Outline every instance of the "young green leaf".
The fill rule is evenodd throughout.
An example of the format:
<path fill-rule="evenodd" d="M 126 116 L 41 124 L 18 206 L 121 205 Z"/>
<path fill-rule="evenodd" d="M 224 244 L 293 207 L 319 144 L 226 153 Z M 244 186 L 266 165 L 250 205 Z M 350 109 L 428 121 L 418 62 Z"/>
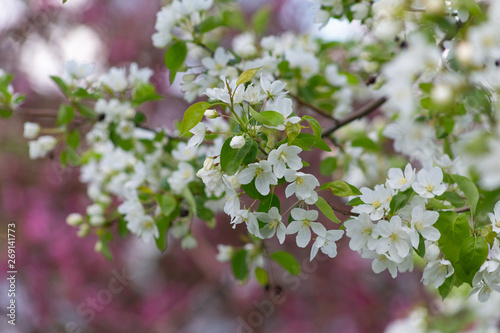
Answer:
<path fill-rule="evenodd" d="M 277 251 L 275 252 L 270 254 L 271 259 L 275 260 L 277 262 L 286 270 L 291 274 L 295 275 L 300 273 L 300 266 L 296 259 L 289 253 L 285 251 Z"/>
<path fill-rule="evenodd" d="M 64 104 L 60 106 L 57 117 L 56 123 L 58 126 L 67 124 L 71 122 L 73 120 L 74 116 L 74 107 L 73 107 L 69 105 L 64 105 Z"/>
<path fill-rule="evenodd" d="M 472 216 L 474 216 L 476 207 L 479 200 L 479 193 L 477 188 L 473 182 L 469 178 L 456 174 L 452 174 L 451 177 L 456 182 L 459 187 L 464 193 L 469 204 Z"/>
<path fill-rule="evenodd" d="M 458 263 L 462 266 L 463 270 L 470 279 L 471 282 L 472 278 L 487 258 L 489 251 L 488 244 L 484 238 L 480 236 L 471 236 L 462 242 L 460 250 Z"/>
<path fill-rule="evenodd" d="M 251 108 L 250 107 L 250 112 L 253 118 L 259 122 L 264 125 L 271 126 L 277 126 L 283 124 L 285 120 L 284 116 L 280 113 L 275 111 L 263 111 L 259 113 Z"/>
<path fill-rule="evenodd" d="M 470 231 L 467 218 L 465 214 L 458 215 L 457 213 L 450 211 L 444 211 L 439 214 L 439 217 L 434 226 L 440 231 L 441 235 L 438 243 L 447 259 L 454 263 L 456 263 L 459 259 L 459 255 L 462 244 L 470 235 Z"/>
<path fill-rule="evenodd" d="M 233 273 L 236 279 L 240 281 L 244 281 L 247 277 L 248 276 L 247 255 L 247 251 L 243 249 L 241 249 L 235 253 L 232 258 L 232 265 Z"/>
<path fill-rule="evenodd" d="M 166 250 L 167 246 L 167 236 L 168 232 L 172 219 L 170 216 L 162 215 L 156 222 L 159 233 L 159 237 L 154 239 L 158 249 L 162 252 Z"/>
<path fill-rule="evenodd" d="M 361 195 L 362 193 L 354 186 L 343 181 L 331 181 L 333 182 L 329 182 L 322 185 L 319 190 L 325 190 L 329 189 L 335 196 L 345 197 L 350 196 Z"/>
<path fill-rule="evenodd" d="M 230 143 L 233 138 L 228 138 L 224 143 L 221 150 L 220 159 L 221 170 L 230 175 L 232 175 L 236 173 L 248 153 L 250 153 L 253 146 L 253 139 L 249 138 L 245 138 L 245 143 L 243 147 L 239 149 L 235 149 L 231 148 Z"/>
<path fill-rule="evenodd" d="M 185 135 L 202 120 L 205 111 L 212 104 L 205 102 L 199 102 L 192 105 L 185 111 L 182 122 L 181 127 L 181 135 Z"/>
<path fill-rule="evenodd" d="M 167 51 L 165 55 L 165 63 L 166 67 L 170 70 L 170 79 L 171 83 L 174 81 L 176 74 L 183 64 L 186 58 L 187 54 L 187 50 L 186 41 L 179 40 L 173 44 Z"/>
<path fill-rule="evenodd" d="M 257 280 L 261 285 L 266 286 L 268 283 L 268 275 L 266 270 L 260 267 L 256 267 L 255 272 L 255 276 Z"/>
<path fill-rule="evenodd" d="M 238 78 L 236 84 L 238 86 L 247 82 L 248 82 L 253 79 L 253 78 L 262 67 L 258 67 L 260 68 L 249 69 L 243 72 Z"/>
<path fill-rule="evenodd" d="M 320 196 L 318 196 L 318 200 L 315 204 L 326 217 L 335 223 L 341 223 L 341 222 L 336 216 L 332 208 L 324 198 Z"/>

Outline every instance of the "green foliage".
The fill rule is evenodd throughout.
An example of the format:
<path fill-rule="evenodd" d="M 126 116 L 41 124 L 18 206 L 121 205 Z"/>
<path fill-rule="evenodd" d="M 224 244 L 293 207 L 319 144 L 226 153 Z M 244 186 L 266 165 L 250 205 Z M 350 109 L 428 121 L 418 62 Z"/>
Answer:
<path fill-rule="evenodd" d="M 246 83 L 252 80 L 253 78 L 261 68 L 260 66 L 259 68 L 249 69 L 243 72 L 240 75 L 237 80 L 236 85 L 238 86 L 242 84 Z"/>
<path fill-rule="evenodd" d="M 233 255 L 232 260 L 232 265 L 233 273 L 236 279 L 240 281 L 245 281 L 248 276 L 247 253 L 247 251 L 243 249 L 240 249 Z"/>
<path fill-rule="evenodd" d="M 390 208 L 391 212 L 395 213 L 401 209 L 401 208 L 405 207 L 408 202 L 414 193 L 412 189 L 411 188 L 407 190 L 399 193 L 394 196 L 393 197 L 390 203 Z"/>
<path fill-rule="evenodd" d="M 165 63 L 166 67 L 170 70 L 170 78 L 171 84 L 175 80 L 175 76 L 179 70 L 183 65 L 187 55 L 187 50 L 186 41 L 178 40 L 168 49 L 165 55 Z"/>
<path fill-rule="evenodd" d="M 73 120 L 75 112 L 73 106 L 67 105 L 62 104 L 59 109 L 57 117 L 56 124 L 59 126 L 68 124 Z"/>
<path fill-rule="evenodd" d="M 185 111 L 182 122 L 181 127 L 181 135 L 185 135 L 203 119 L 204 113 L 212 104 L 205 102 L 199 102 L 192 105 Z"/>
<path fill-rule="evenodd" d="M 221 150 L 220 160 L 221 170 L 230 175 L 234 175 L 238 170 L 240 166 L 244 160 L 248 155 L 255 156 L 257 147 L 254 144 L 254 140 L 250 138 L 245 138 L 245 143 L 243 147 L 239 149 L 235 149 L 231 148 L 230 143 L 233 138 L 228 138 L 224 143 Z"/>
<path fill-rule="evenodd" d="M 51 76 L 49 77 L 53 80 L 63 93 L 66 97 L 69 93 L 69 89 L 67 85 L 64 81 L 64 80 L 59 77 L 55 76 Z"/>
<path fill-rule="evenodd" d="M 133 103 L 137 105 L 139 105 L 145 102 L 150 101 L 162 99 L 162 96 L 157 94 L 156 91 L 155 87 L 151 84 L 145 83 L 147 84 L 142 84 L 135 88 L 133 96 Z"/>
<path fill-rule="evenodd" d="M 337 168 L 337 158 L 335 157 L 328 157 L 324 159 L 323 159 L 320 164 L 320 174 L 324 176 L 330 176 L 334 173 Z"/>
<path fill-rule="evenodd" d="M 488 244 L 484 238 L 480 236 L 471 236 L 464 240 L 460 248 L 458 265 L 461 266 L 461 269 L 457 269 L 457 274 L 459 274 L 460 278 L 466 282 L 472 285 L 472 280 L 474 276 L 487 258 L 489 251 Z M 464 276 L 460 276 L 463 272 Z"/>
<path fill-rule="evenodd" d="M 465 214 L 458 214 L 449 210 L 444 212 L 440 212 L 439 217 L 434 226 L 441 232 L 441 236 L 438 242 L 443 253 L 449 261 L 455 264 L 459 259 L 459 255 L 462 244 L 470 235 L 470 230 L 467 218 Z"/>
<path fill-rule="evenodd" d="M 452 179 L 456 182 L 459 187 L 464 193 L 469 204 L 472 216 L 474 216 L 478 201 L 479 201 L 479 193 L 477 188 L 471 180 L 466 177 L 456 174 L 451 175 Z"/>
<path fill-rule="evenodd" d="M 323 197 L 319 196 L 318 195 L 318 200 L 315 204 L 326 217 L 335 223 L 341 223 L 341 222 L 336 216 L 331 206 Z"/>
<path fill-rule="evenodd" d="M 334 181 L 323 184 L 320 188 L 320 190 L 325 190 L 329 189 L 335 196 L 344 197 L 350 196 L 361 195 L 362 193 L 355 186 L 343 181 Z"/>
<path fill-rule="evenodd" d="M 260 284 L 264 286 L 268 285 L 268 275 L 266 270 L 260 267 L 256 267 L 255 272 L 255 276 L 257 280 Z"/>
<path fill-rule="evenodd" d="M 272 207 L 274 207 L 278 208 L 278 211 L 281 211 L 281 206 L 279 198 L 276 194 L 272 193 L 268 194 L 265 198 L 261 199 L 257 210 L 259 212 L 263 212 L 267 213 Z"/>
<path fill-rule="evenodd" d="M 253 118 L 254 119 L 260 123 L 264 125 L 271 126 L 277 126 L 284 123 L 285 119 L 283 115 L 281 113 L 274 111 L 264 111 L 258 112 L 250 108 L 250 113 Z"/>
<path fill-rule="evenodd" d="M 277 251 L 270 254 L 270 258 L 277 262 L 278 263 L 286 270 L 291 274 L 296 275 L 300 273 L 300 266 L 296 259 L 289 253 L 285 251 Z"/>
<path fill-rule="evenodd" d="M 264 34 L 267 30 L 268 25 L 270 20 L 270 17 L 272 13 L 272 7 L 270 6 L 261 6 L 263 7 L 259 8 L 253 16 L 252 21 L 254 29 L 257 35 L 259 35 Z"/>

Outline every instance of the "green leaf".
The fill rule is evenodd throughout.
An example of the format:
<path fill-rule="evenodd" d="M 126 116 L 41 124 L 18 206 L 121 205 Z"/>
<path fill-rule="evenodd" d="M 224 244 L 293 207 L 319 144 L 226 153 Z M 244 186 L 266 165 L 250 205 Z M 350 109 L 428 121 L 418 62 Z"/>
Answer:
<path fill-rule="evenodd" d="M 145 83 L 140 85 L 134 89 L 133 98 L 133 102 L 136 104 L 141 104 L 147 101 L 150 101 L 162 99 L 162 96 L 157 94 L 155 87 L 151 84 Z"/>
<path fill-rule="evenodd" d="M 2 108 L 0 108 L 0 117 L 5 118 L 10 118 L 12 116 L 13 112 L 13 110 Z"/>
<path fill-rule="evenodd" d="M 267 5 L 268 6 L 262 6 L 253 16 L 252 20 L 253 26 L 257 35 L 259 35 L 265 33 L 267 29 L 272 11 L 272 10 L 271 6 Z"/>
<path fill-rule="evenodd" d="M 459 208 L 464 206 L 465 204 L 464 198 L 463 200 L 462 197 L 455 192 L 446 191 L 443 195 L 438 198 L 442 198 L 445 200 L 449 202 L 455 207 Z"/>
<path fill-rule="evenodd" d="M 78 103 L 80 102 L 74 104 L 74 107 L 75 105 L 77 111 L 83 116 L 94 119 L 98 118 L 97 117 L 97 113 L 91 108 L 82 103 Z"/>
<path fill-rule="evenodd" d="M 275 252 L 270 254 L 270 258 L 274 260 L 278 263 L 286 270 L 291 274 L 296 275 L 300 273 L 300 266 L 296 259 L 289 253 L 285 251 L 277 251 Z"/>
<path fill-rule="evenodd" d="M 228 138 L 224 143 L 221 150 L 220 159 L 221 170 L 230 175 L 234 175 L 238 170 L 243 161 L 253 146 L 253 139 L 249 138 L 245 138 L 245 143 L 243 147 L 239 149 L 235 149 L 231 148 L 230 143 L 233 138 Z"/>
<path fill-rule="evenodd" d="M 301 131 L 301 126 L 299 125 L 301 124 L 288 122 L 285 126 L 286 130 L 286 133 L 288 140 L 289 143 L 293 142 L 295 138 L 299 135 Z"/>
<path fill-rule="evenodd" d="M 192 105 L 185 111 L 182 122 L 181 129 L 181 135 L 185 135 L 202 120 L 205 110 L 209 108 L 211 104 L 206 102 L 199 102 Z"/>
<path fill-rule="evenodd" d="M 307 147 L 311 147 L 313 148 L 315 147 L 321 149 L 325 151 L 331 151 L 331 150 L 327 143 L 322 139 L 317 139 L 315 135 L 307 133 L 300 133 L 297 137 L 292 143 L 293 145 L 297 145 L 305 150 L 311 150 Z"/>
<path fill-rule="evenodd" d="M 188 187 L 185 187 L 182 192 L 183 195 L 186 200 L 191 211 L 195 216 L 197 213 L 197 209 L 196 202 L 192 193 L 189 189 Z"/>
<path fill-rule="evenodd" d="M 449 210 L 444 212 L 440 212 L 439 217 L 434 226 L 440 231 L 441 235 L 438 243 L 447 259 L 454 264 L 459 260 L 460 251 L 462 244 L 470 235 L 470 231 L 467 218 L 465 214 L 458 214 Z"/>
<path fill-rule="evenodd" d="M 70 132 L 69 132 L 67 136 L 67 142 L 68 146 L 72 148 L 74 150 L 76 150 L 79 145 L 80 139 L 80 135 L 79 131 L 75 130 Z"/>
<path fill-rule="evenodd" d="M 177 205 L 177 201 L 176 200 L 172 195 L 168 194 L 163 194 L 165 195 L 158 194 L 157 196 L 157 200 L 160 208 L 161 208 L 163 215 L 167 216 L 171 214 L 175 209 Z"/>
<path fill-rule="evenodd" d="M 264 286 L 268 285 L 268 275 L 266 270 L 260 267 L 256 267 L 255 272 L 255 276 L 257 280 L 260 284 Z"/>
<path fill-rule="evenodd" d="M 232 258 L 232 267 L 235 278 L 240 281 L 244 281 L 247 277 L 248 276 L 247 255 L 247 251 L 243 249 L 241 249 L 235 253 Z"/>
<path fill-rule="evenodd" d="M 332 208 L 323 197 L 319 196 L 318 195 L 318 199 L 315 204 L 326 217 L 335 223 L 341 223 L 341 222 L 336 216 Z"/>
<path fill-rule="evenodd" d="M 329 189 L 335 196 L 344 197 L 350 196 L 361 195 L 362 193 L 354 186 L 343 181 L 331 181 L 333 182 L 329 182 L 322 185 L 319 190 L 325 190 Z"/>
<path fill-rule="evenodd" d="M 364 204 L 364 202 L 358 197 L 356 197 L 352 199 L 345 205 L 352 206 L 358 206 L 362 204 Z"/>
<path fill-rule="evenodd" d="M 306 116 L 308 115 L 302 117 L 302 120 L 304 120 L 308 122 L 312 129 L 316 138 L 316 139 L 320 140 L 321 138 L 322 130 L 321 126 L 317 120 L 310 116 Z"/>
<path fill-rule="evenodd" d="M 74 107 L 73 107 L 69 105 L 63 105 L 65 104 L 61 105 L 59 109 L 57 118 L 56 123 L 58 126 L 67 124 L 71 122 L 73 120 L 74 116 Z"/>
<path fill-rule="evenodd" d="M 128 233 L 127 222 L 122 216 L 118 221 L 118 232 L 121 237 L 124 238 L 126 237 Z"/>
<path fill-rule="evenodd" d="M 459 258 L 458 264 L 462 266 L 463 270 L 468 278 L 464 281 L 470 281 L 471 283 L 473 277 L 487 258 L 489 251 L 488 244 L 486 240 L 482 237 L 478 236 L 471 236 L 463 241 L 460 249 Z"/>
<path fill-rule="evenodd" d="M 170 216 L 162 215 L 156 222 L 159 233 L 159 237 L 155 238 L 155 242 L 158 249 L 162 252 L 166 250 L 168 244 L 167 243 L 167 236 L 168 232 L 172 219 Z"/>
<path fill-rule="evenodd" d="M 352 147 L 360 147 L 370 151 L 376 152 L 380 150 L 379 147 L 374 141 L 367 137 L 361 137 L 354 139 L 351 143 Z"/>
<path fill-rule="evenodd" d="M 254 77 L 257 73 L 262 67 L 258 67 L 258 68 L 249 69 L 243 72 L 238 78 L 236 84 L 238 86 L 247 82 L 248 82 L 254 78 Z"/>
<path fill-rule="evenodd" d="M 265 196 L 264 196 L 258 192 L 255 186 L 255 179 L 253 180 L 249 184 L 243 185 L 242 184 L 242 188 L 247 195 L 251 198 L 257 200 L 264 200 L 265 198 Z"/>
<path fill-rule="evenodd" d="M 474 216 L 478 201 L 479 201 L 479 193 L 477 188 L 473 182 L 469 178 L 455 174 L 450 175 L 455 183 L 456 182 L 459 187 L 464 193 L 469 204 L 472 216 Z"/>
<path fill-rule="evenodd" d="M 328 157 L 321 161 L 320 166 L 320 174 L 324 176 L 330 176 L 334 173 L 337 168 L 337 158 L 335 157 Z"/>
<path fill-rule="evenodd" d="M 452 289 L 455 284 L 456 277 L 455 274 L 454 274 L 447 278 L 446 278 L 445 282 L 438 288 L 439 293 L 443 300 L 448 296 Z"/>
<path fill-rule="evenodd" d="M 55 76 L 50 76 L 50 77 L 57 85 L 64 94 L 64 95 L 68 95 L 69 89 L 67 85 L 63 79 L 59 77 Z"/>
<path fill-rule="evenodd" d="M 222 25 L 222 19 L 216 16 L 210 16 L 207 18 L 199 24 L 199 32 L 201 33 L 205 33 L 210 31 Z"/>
<path fill-rule="evenodd" d="M 273 207 L 277 207 L 279 212 L 281 210 L 279 197 L 276 194 L 272 193 L 268 195 L 263 199 L 261 200 L 260 201 L 257 211 L 267 213 Z"/>
<path fill-rule="evenodd" d="M 166 67 L 170 70 L 170 79 L 171 83 L 174 81 L 176 74 L 183 64 L 186 58 L 187 54 L 187 47 L 185 41 L 179 40 L 173 44 L 167 51 L 165 55 L 165 63 Z"/>
<path fill-rule="evenodd" d="M 263 111 L 259 113 L 251 108 L 250 107 L 250 112 L 253 118 L 259 122 L 264 125 L 271 126 L 277 126 L 284 123 L 285 119 L 283 115 L 281 113 L 274 111 Z"/>
<path fill-rule="evenodd" d="M 401 208 L 405 207 L 408 202 L 410 199 L 412 194 L 412 190 L 410 188 L 409 190 L 399 193 L 392 197 L 392 199 L 390 203 L 390 208 L 391 212 L 395 213 L 401 209 Z"/>
<path fill-rule="evenodd" d="M 418 247 L 419 248 L 415 249 L 418 256 L 419 255 L 422 259 L 425 255 L 425 241 L 422 235 L 419 232 L 419 242 Z"/>

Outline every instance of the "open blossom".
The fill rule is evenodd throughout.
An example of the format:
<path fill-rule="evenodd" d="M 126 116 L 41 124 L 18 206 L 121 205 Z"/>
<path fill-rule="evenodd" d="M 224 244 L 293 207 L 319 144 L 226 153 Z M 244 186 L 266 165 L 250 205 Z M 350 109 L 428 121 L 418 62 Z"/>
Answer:
<path fill-rule="evenodd" d="M 276 233 L 280 244 L 284 243 L 286 231 L 286 227 L 282 221 L 282 217 L 277 207 L 272 207 L 267 213 L 260 213 L 258 217 L 259 220 L 265 223 L 265 226 L 260 229 L 260 233 L 265 239 L 273 237 Z"/>
<path fill-rule="evenodd" d="M 446 184 L 442 184 L 443 178 L 443 174 L 442 170 L 438 167 L 434 167 L 430 170 L 421 169 L 417 176 L 417 181 L 411 186 L 415 191 L 419 195 L 424 198 L 433 198 L 434 196 L 438 196 L 444 193 L 447 187 Z"/>
<path fill-rule="evenodd" d="M 317 201 L 318 197 L 317 193 L 314 190 L 314 188 L 320 185 L 316 177 L 312 175 L 301 172 L 297 172 L 294 170 L 287 170 L 285 173 L 285 181 L 292 183 L 286 187 L 285 194 L 288 199 L 294 193 L 299 200 L 303 200 L 309 204 L 313 204 Z"/>
<path fill-rule="evenodd" d="M 351 238 L 349 245 L 353 251 L 359 251 L 365 248 L 371 250 L 375 249 L 376 242 L 379 236 L 377 231 L 376 224 L 373 223 L 371 219 L 367 213 L 361 213 L 359 216 L 353 219 L 349 220 L 344 223 L 346 230 L 347 236 Z"/>
<path fill-rule="evenodd" d="M 376 185 L 374 190 L 364 187 L 360 189 L 362 194 L 359 198 L 365 203 L 360 205 L 353 208 L 352 211 L 358 213 L 365 213 L 369 214 L 372 220 L 377 220 L 381 219 L 384 215 L 386 210 L 390 210 L 389 209 L 390 202 L 392 198 L 392 194 L 391 190 L 386 188 L 382 185 Z"/>
<path fill-rule="evenodd" d="M 171 177 L 168 178 L 169 185 L 175 193 L 180 193 L 187 185 L 187 184 L 195 179 L 195 171 L 192 165 L 188 163 L 184 162 L 180 162 L 178 165 L 178 169 L 172 173 Z"/>
<path fill-rule="evenodd" d="M 155 222 L 151 216 L 147 215 L 144 215 L 139 218 L 129 220 L 127 224 L 127 228 L 133 233 L 140 237 L 144 243 L 148 243 L 159 237 L 159 231 L 157 226 Z"/>
<path fill-rule="evenodd" d="M 440 234 L 439 230 L 432 226 L 437 220 L 439 216 L 439 213 L 434 211 L 424 211 L 423 206 L 417 206 L 412 210 L 411 217 L 411 230 L 410 234 L 412 246 L 415 248 L 418 248 L 419 240 L 419 234 L 421 234 L 424 239 L 430 241 L 438 241 L 440 237 Z"/>
<path fill-rule="evenodd" d="M 260 81 L 262 89 L 270 99 L 274 99 L 283 96 L 287 93 L 284 89 L 286 85 L 286 83 L 284 83 L 278 80 L 271 82 L 265 75 L 261 75 Z"/>
<path fill-rule="evenodd" d="M 337 253 L 337 246 L 335 242 L 341 238 L 343 234 L 343 230 L 328 230 L 325 236 L 318 236 L 311 249 L 310 262 L 316 256 L 319 249 L 325 254 L 332 258 L 336 257 Z"/>
<path fill-rule="evenodd" d="M 240 171 L 238 175 L 238 181 L 242 184 L 249 184 L 255 177 L 255 185 L 258 192 L 263 195 L 268 195 L 270 191 L 270 185 L 277 185 L 277 179 L 272 171 L 272 167 L 270 163 L 266 160 L 262 160 L 262 161 L 248 165 L 248 167 Z"/>
<path fill-rule="evenodd" d="M 415 171 L 409 163 L 405 166 L 404 174 L 401 169 L 397 168 L 393 168 L 389 169 L 388 174 L 388 178 L 387 182 L 391 188 L 402 191 L 404 191 L 410 187 L 413 183 L 415 179 Z"/>
<path fill-rule="evenodd" d="M 378 274 L 387 269 L 391 273 L 392 278 L 396 278 L 398 270 L 396 262 L 392 260 L 392 259 L 389 255 L 384 253 L 380 254 L 372 251 L 366 251 L 362 253 L 362 257 L 365 258 L 373 259 L 372 264 L 372 269 L 374 273 Z"/>
<path fill-rule="evenodd" d="M 106 74 L 102 76 L 102 84 L 115 92 L 121 92 L 125 90 L 128 86 L 128 82 L 125 68 L 118 68 L 112 67 Z"/>
<path fill-rule="evenodd" d="M 187 148 L 196 147 L 198 147 L 204 140 L 206 132 L 206 127 L 204 123 L 200 122 L 194 127 L 189 131 L 194 135 L 190 138 L 190 139 L 187 145 Z"/>
<path fill-rule="evenodd" d="M 45 157 L 48 153 L 54 149 L 57 143 L 57 141 L 54 137 L 50 136 L 40 136 L 37 140 L 29 142 L 29 153 L 30 159 L 34 159 L 41 158 Z"/>
<path fill-rule="evenodd" d="M 231 225 L 232 223 L 234 229 L 237 224 L 244 222 L 247 226 L 249 232 L 257 237 L 262 238 L 263 238 L 261 234 L 260 234 L 258 221 L 256 215 L 248 210 L 244 209 L 245 210 L 240 210 L 236 212 L 231 221 Z"/>
<path fill-rule="evenodd" d="M 436 289 L 446 281 L 444 280 L 454 273 L 454 269 L 450 261 L 443 259 L 439 259 L 441 260 L 436 260 L 428 263 L 425 268 L 423 274 L 422 281 L 424 285 L 428 285 L 429 283 L 433 283 Z"/>
<path fill-rule="evenodd" d="M 496 232 L 496 233 L 500 233 L 500 201 L 498 201 L 495 205 L 494 209 L 494 213 L 488 213 L 488 216 L 492 225 L 492 230 Z"/>
<path fill-rule="evenodd" d="M 25 122 L 24 125 L 24 130 L 23 134 L 24 138 L 29 139 L 33 139 L 37 137 L 40 131 L 40 125 L 36 123 L 30 122 Z"/>
<path fill-rule="evenodd" d="M 303 209 L 299 208 L 295 208 L 291 210 L 291 214 L 293 221 L 287 226 L 286 234 L 293 234 L 298 233 L 296 238 L 297 246 L 304 248 L 310 242 L 311 238 L 311 229 L 319 236 L 326 237 L 327 230 L 321 223 L 315 222 L 318 217 L 318 212 L 315 210 L 311 210 L 307 211 Z"/>
<path fill-rule="evenodd" d="M 79 64 L 75 61 L 73 60 L 69 60 L 71 61 L 66 61 L 64 64 L 65 70 L 70 76 L 76 79 L 81 79 L 85 78 L 91 74 L 94 68 L 94 64 Z"/>
<path fill-rule="evenodd" d="M 382 254 L 388 252 L 393 261 L 398 263 L 402 262 L 406 256 L 410 253 L 410 236 L 407 230 L 402 226 L 402 222 L 400 217 L 396 215 L 391 218 L 390 222 L 383 220 L 379 221 L 377 225 L 377 230 L 381 237 L 377 240 L 375 249 L 378 254 Z"/>
<path fill-rule="evenodd" d="M 295 146 L 291 146 L 287 144 L 282 144 L 278 149 L 272 150 L 269 154 L 268 161 L 273 165 L 273 169 L 274 173 L 278 178 L 282 178 L 284 176 L 288 166 L 291 170 L 298 170 L 303 167 L 301 159 L 298 155 L 302 150 L 300 147 Z"/>

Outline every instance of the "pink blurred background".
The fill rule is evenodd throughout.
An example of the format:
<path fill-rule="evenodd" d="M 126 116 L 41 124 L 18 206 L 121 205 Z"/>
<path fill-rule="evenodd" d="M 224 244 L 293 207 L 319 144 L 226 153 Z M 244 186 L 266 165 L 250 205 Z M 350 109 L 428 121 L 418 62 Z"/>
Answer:
<path fill-rule="evenodd" d="M 267 291 L 253 280 L 241 287 L 232 277 L 230 265 L 216 262 L 216 244 L 240 245 L 241 229 L 232 230 L 226 218 L 220 216 L 215 230 L 196 222 L 195 232 L 199 243 L 198 250 L 182 251 L 178 242 L 171 238 L 167 252 L 162 254 L 154 248 L 132 237 L 124 239 L 116 234 L 112 248 L 115 260 L 110 262 L 94 251 L 96 235 L 78 239 L 75 228 L 66 225 L 65 218 L 71 212 L 84 213 L 87 204 L 86 189 L 78 180 L 78 169 L 63 169 L 56 159 L 29 161 L 26 141 L 22 137 L 23 121 L 32 120 L 52 128 L 55 119 L 46 114 L 55 114 L 62 97 L 47 76 L 62 74 L 64 60 L 95 63 L 97 72 L 111 66 L 129 65 L 133 61 L 156 70 L 153 82 L 166 99 L 144 107 L 150 126 L 172 125 L 186 107 L 176 84 L 169 86 L 163 62 L 163 51 L 153 48 L 150 37 L 154 30 L 155 16 L 161 1 L 119 0 L 69 0 L 64 6 L 55 0 L 3 0 L 0 15 L 0 67 L 16 75 L 14 87 L 29 97 L 20 111 L 9 120 L 0 120 L 0 229 L 0 276 L 1 332 L 75 333 L 80 332 L 202 332 L 206 333 L 259 332 L 340 332 L 344 333 L 381 332 L 390 320 L 405 315 L 415 303 L 427 303 L 428 299 L 419 282 L 421 272 L 403 274 L 394 281 L 387 272 L 377 275 L 373 273 L 369 263 L 350 250 L 345 240 L 340 244 L 338 258 L 308 261 L 309 251 L 297 249 L 292 238 L 284 244 L 299 258 L 303 273 L 298 276 L 286 275 L 280 267 L 273 266 L 274 286 Z M 303 1 L 255 1 L 244 6 L 250 15 L 260 5 L 268 3 L 274 7 L 273 31 L 292 29 L 300 30 L 312 23 L 305 18 Z M 8 223 L 16 223 L 17 305 L 16 327 L 7 324 L 6 237 Z M 312 163 L 308 173 L 317 171 L 318 163 Z M 318 158 L 310 153 L 308 162 Z M 271 241 L 270 249 L 278 247 Z"/>

